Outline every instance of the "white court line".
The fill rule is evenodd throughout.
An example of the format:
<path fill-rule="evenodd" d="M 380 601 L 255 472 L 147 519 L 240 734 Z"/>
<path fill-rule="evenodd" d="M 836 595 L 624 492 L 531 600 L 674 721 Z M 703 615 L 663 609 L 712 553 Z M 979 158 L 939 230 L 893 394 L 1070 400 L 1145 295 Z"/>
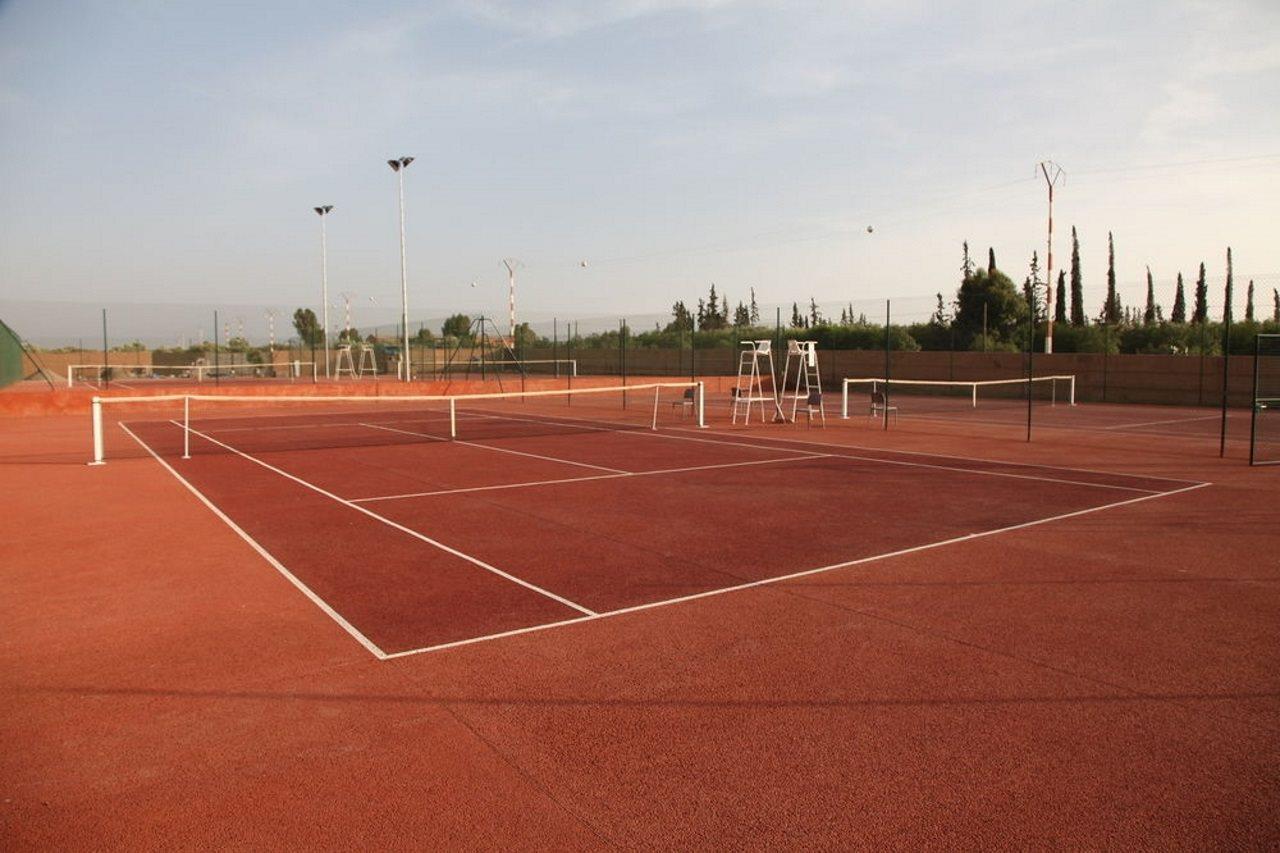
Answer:
<path fill-rule="evenodd" d="M 598 613 L 593 615 L 522 628 L 484 636 L 391 653 L 386 656 L 390 659 L 448 649 L 497 639 L 668 606 L 792 580 L 850 567 L 976 540 L 1120 507 L 1200 489 L 1212 484 L 1205 482 L 1170 491 L 1146 495 L 986 531 L 959 536 L 935 542 L 791 573 L 697 593 Z"/>
<path fill-rule="evenodd" d="M 196 430 L 191 428 L 190 432 L 239 456 L 365 515 L 483 569 L 587 615 L 596 615 L 592 610 L 500 569 L 473 556 L 469 555 L 330 492 L 324 489 Z M 181 424 L 175 421 L 169 421 L 180 428 Z"/>
<path fill-rule="evenodd" d="M 633 473 L 624 470 L 511 449 L 480 444 L 475 442 L 463 440 L 450 440 L 424 433 L 368 423 L 361 423 L 360 426 L 413 436 L 423 437 L 438 441 L 447 441 L 454 443 L 492 451 L 505 453 L 568 465 L 610 472 L 616 474 L 628 474 Z"/>
<path fill-rule="evenodd" d="M 836 448 L 848 450 L 848 446 L 815 442 L 808 442 L 798 439 L 784 439 L 778 438 L 772 440 L 783 441 L 795 441 L 830 449 L 825 455 L 831 457 L 902 466 L 936 469 L 972 475 L 1002 477 L 1080 486 L 1151 493 L 1157 493 L 1159 490 L 1034 475 L 982 470 L 903 460 L 889 459 L 837 452 Z M 662 435 L 658 437 L 672 438 L 763 449 L 773 449 L 734 441 Z M 994 464 L 1020 465 L 1020 463 L 1003 462 Z M 894 453 L 900 452 L 895 450 L 886 450 L 881 452 Z M 958 457 L 939 456 L 939 458 L 964 458 Z M 1112 475 L 1117 476 L 1133 477 L 1131 475 Z M 874 448 L 858 448 L 874 450 Z M 757 436 L 762 439 L 767 437 Z"/>
<path fill-rule="evenodd" d="M 1220 414 L 1189 418 L 1169 419 L 1135 423 L 1124 423 L 1101 427 L 1101 429 L 1125 429 L 1166 424 L 1193 422 L 1207 420 L 1219 420 Z"/>
<path fill-rule="evenodd" d="M 827 455 L 843 458 L 904 466 L 921 467 L 973 475 L 1002 477 L 1108 489 L 1153 493 L 1159 490 L 1074 480 L 1008 472 L 989 471 L 902 460 L 884 459 L 830 451 Z M 776 449 L 799 453 L 808 452 L 786 448 L 770 448 L 745 442 L 704 437 L 675 436 L 661 430 L 638 430 L 631 434 L 660 438 L 726 445 L 767 450 Z M 752 436 L 759 440 L 790 441 L 846 451 L 852 446 L 762 436 Z M 1040 465 L 1026 465 L 1022 463 L 987 460 L 966 460 L 1053 470 L 1072 470 L 1081 471 L 1085 469 L 1066 469 Z M 1125 477 L 1131 479 L 1142 479 L 1143 475 L 1114 474 L 1107 472 L 1089 472 Z M 1177 480 L 1160 477 L 1151 477 L 1156 480 L 1187 483 L 1195 481 Z M 682 427 L 665 427 L 663 430 L 692 431 Z M 937 458 L 962 459 L 966 458 L 936 454 Z M 876 452 L 909 453 L 910 451 L 881 451 Z M 503 418 L 503 415 L 488 415 L 494 418 Z M 859 449 L 876 450 L 875 448 L 851 448 Z M 525 420 L 518 418 L 509 418 L 513 420 Z"/>
<path fill-rule="evenodd" d="M 800 461 L 812 459 L 828 458 L 831 454 L 811 454 L 805 456 L 715 464 L 579 477 L 468 487 L 351 499 L 352 503 L 360 503 L 500 490 L 560 484 L 616 479 L 698 471 Z"/>
<path fill-rule="evenodd" d="M 861 450 L 973 462 L 978 462 L 1054 471 L 1095 474 L 1131 479 L 1150 480 L 1184 484 L 1203 484 L 1199 481 L 1145 474 L 1133 474 L 1065 466 L 1057 466 L 1048 464 L 962 456 L 926 451 L 919 451 L 903 449 L 892 449 L 811 441 L 803 439 L 772 436 L 752 435 L 752 440 L 797 443 L 818 447 L 846 450 Z M 665 429 L 684 431 L 693 431 L 682 427 L 669 427 Z M 685 441 L 712 440 L 686 437 Z M 750 446 L 761 447 L 760 445 L 744 444 L 740 446 Z M 722 442 L 717 443 L 742 444 L 739 442 Z M 720 436 L 724 433 L 712 433 Z"/>
<path fill-rule="evenodd" d="M 125 425 L 121 422 L 120 427 L 157 461 L 200 501 L 313 603 L 377 658 L 386 660 L 387 654 L 357 629 L 340 614 L 292 573 L 278 560 L 230 518 Z"/>

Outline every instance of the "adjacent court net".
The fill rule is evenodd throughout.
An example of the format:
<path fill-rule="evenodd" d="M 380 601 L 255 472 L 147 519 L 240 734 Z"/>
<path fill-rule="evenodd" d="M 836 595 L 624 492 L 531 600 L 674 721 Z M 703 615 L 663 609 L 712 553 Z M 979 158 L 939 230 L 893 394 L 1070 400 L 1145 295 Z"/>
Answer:
<path fill-rule="evenodd" d="M 1250 463 L 1256 465 L 1280 464 L 1280 334 L 1260 334 L 1256 340 L 1254 375 L 1254 392 L 1251 434 Z"/>
<path fill-rule="evenodd" d="M 182 365 L 76 364 L 67 366 L 67 386 L 74 389 L 77 385 L 99 387 L 111 381 L 127 382 L 178 381 L 199 383 L 220 381 L 253 380 L 298 380 L 315 381 L 317 376 L 314 362 L 290 361 L 258 364 L 253 363 Z"/>
<path fill-rule="evenodd" d="M 842 385 L 842 417 L 869 413 L 871 396 L 887 390 L 890 404 L 905 413 L 944 413 L 986 408 L 1020 402 L 1025 404 L 1029 384 L 1033 401 L 1053 405 L 1060 403 L 1075 405 L 1075 375 L 1050 375 L 1027 378 L 988 380 L 930 380 L 867 378 L 845 378 Z"/>
<path fill-rule="evenodd" d="M 317 396 L 183 394 L 94 398 L 92 409 L 94 464 L 120 454 L 137 456 L 139 442 L 164 457 L 234 452 L 249 454 L 463 441 L 530 438 L 542 436 L 592 436 L 615 431 L 652 431 L 664 426 L 701 426 L 705 424 L 702 384 L 685 382 L 457 395 Z"/>

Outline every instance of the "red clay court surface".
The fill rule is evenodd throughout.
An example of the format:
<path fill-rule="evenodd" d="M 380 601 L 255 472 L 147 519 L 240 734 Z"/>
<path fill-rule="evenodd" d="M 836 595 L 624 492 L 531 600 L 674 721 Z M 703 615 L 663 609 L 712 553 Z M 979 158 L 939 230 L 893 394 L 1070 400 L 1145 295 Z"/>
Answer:
<path fill-rule="evenodd" d="M 822 429 L 773 424 L 730 427 L 723 404 L 709 408 L 710 430 L 669 416 L 657 432 L 586 429 L 595 413 L 528 409 L 515 427 L 483 409 L 462 415 L 462 442 L 439 441 L 441 413 L 195 415 L 189 460 L 170 412 L 145 411 L 110 426 L 106 467 L 87 467 L 87 415 L 7 418 L 0 443 L 8 501 L 4 524 L 4 742 L 3 832 L 13 846 L 375 845 L 488 847 L 901 846 L 1275 847 L 1280 841 L 1280 469 L 1249 469 L 1234 438 L 1223 461 L 1203 423 L 1213 410 L 1107 406 L 1037 407 L 1035 442 L 1022 443 L 1014 407 L 914 415 L 885 430 L 858 415 Z M 1232 436 L 1243 437 L 1246 419 L 1232 412 Z"/>

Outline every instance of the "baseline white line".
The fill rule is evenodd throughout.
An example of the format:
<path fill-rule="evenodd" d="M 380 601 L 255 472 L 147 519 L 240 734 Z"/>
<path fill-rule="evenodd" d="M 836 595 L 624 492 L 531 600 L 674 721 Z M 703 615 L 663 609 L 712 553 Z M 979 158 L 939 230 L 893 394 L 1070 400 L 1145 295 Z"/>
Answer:
<path fill-rule="evenodd" d="M 526 633 L 559 627 L 570 624 L 591 621 L 653 609 L 779 583 L 859 565 L 939 548 L 958 543 L 967 542 L 1107 510 L 1200 489 L 1213 484 L 1200 483 L 1179 489 L 1147 495 L 972 534 L 968 534 L 921 545 L 736 585 L 599 613 L 592 616 L 550 623 L 464 640 L 390 653 L 387 657 L 391 659 L 446 649 Z"/>
<path fill-rule="evenodd" d="M 1218 420 L 1221 415 L 1210 415 L 1190 418 L 1169 419 L 1135 423 L 1124 423 L 1100 427 L 1107 430 L 1136 428 L 1140 427 L 1178 423 L 1195 422 L 1207 420 Z"/>
<path fill-rule="evenodd" d="M 388 655 L 292 573 L 277 559 L 171 466 L 122 422 L 119 426 L 157 461 L 202 503 L 249 545 L 255 551 L 312 602 L 367 650 L 379 659 L 387 659 Z"/>
<path fill-rule="evenodd" d="M 753 435 L 752 440 L 798 443 L 831 449 L 850 450 L 862 450 L 974 462 L 979 462 L 1055 471 L 1096 474 L 1130 479 L 1151 480 L 1184 484 L 1207 484 L 1200 481 L 1145 474 L 1130 474 L 1066 466 L 1056 466 L 1047 464 L 961 456 L 933 452 L 902 449 L 889 449 L 855 445 L 847 445 L 773 436 Z M 683 427 L 665 427 L 670 430 L 691 431 Z M 685 440 L 709 440 L 689 437 Z M 739 442 L 719 442 L 736 444 Z"/>
<path fill-rule="evenodd" d="M 595 615 L 595 611 L 504 571 L 475 557 L 453 548 L 428 536 L 376 513 L 311 483 L 196 430 L 191 428 L 191 434 L 198 436 L 243 458 L 367 516 L 492 573 L 587 615 Z M 177 426 L 182 427 L 176 421 L 170 421 Z"/>
<path fill-rule="evenodd" d="M 647 476 L 708 470 L 800 461 L 811 459 L 828 458 L 830 454 L 811 454 L 806 456 L 694 466 L 612 474 L 491 485 L 487 486 L 467 487 L 372 497 L 349 499 L 354 503 L 360 503 L 457 494 L 562 484 Z"/>
<path fill-rule="evenodd" d="M 610 472 L 616 474 L 627 474 L 634 473 L 624 470 L 564 459 L 506 448 L 480 444 L 472 441 L 462 440 L 452 440 L 453 443 L 499 452 L 528 457 L 563 464 Z M 385 426 L 364 422 L 360 426 L 396 433 L 427 438 L 439 441 L 451 441 L 439 437 L 424 433 Z"/>
<path fill-rule="evenodd" d="M 841 445 L 826 444 L 817 442 L 802 442 L 830 449 L 824 456 L 893 465 L 936 469 L 971 475 L 1003 477 L 1081 486 L 1150 493 L 1158 493 L 1158 490 L 1034 475 L 995 471 L 989 471 L 905 460 L 887 459 L 849 453 L 837 452 Z M 700 441 L 766 449 L 759 446 L 731 441 L 719 441 L 707 438 L 688 438 L 684 440 Z M 781 441 L 803 441 L 798 439 L 774 439 Z M 1004 462 L 995 464 L 1017 465 L 1021 463 Z M 672 438 L 686 438 L 682 436 L 662 436 Z"/>

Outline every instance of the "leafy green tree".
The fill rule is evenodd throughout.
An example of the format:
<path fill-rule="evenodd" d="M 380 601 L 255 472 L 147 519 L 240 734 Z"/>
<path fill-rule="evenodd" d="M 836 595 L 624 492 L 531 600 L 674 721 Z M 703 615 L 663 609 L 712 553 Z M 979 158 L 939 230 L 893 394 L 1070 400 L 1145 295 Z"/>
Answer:
<path fill-rule="evenodd" d="M 1147 268 L 1147 285 L 1146 300 L 1143 315 L 1143 325 L 1151 325 L 1156 322 L 1157 308 L 1155 301 L 1153 278 L 1149 265 Z"/>
<path fill-rule="evenodd" d="M 1207 296 L 1207 286 L 1205 265 L 1202 261 L 1199 266 L 1199 272 L 1196 284 L 1195 295 L 1195 301 L 1192 318 L 1192 322 L 1200 324 L 1206 323 L 1208 319 Z"/>
<path fill-rule="evenodd" d="M 1065 271 L 1060 270 L 1056 288 L 1055 301 L 1056 299 L 1054 322 L 1057 324 L 1067 324 L 1067 307 L 1066 276 Z"/>
<path fill-rule="evenodd" d="M 936 293 L 937 302 L 935 310 L 929 321 L 932 325 L 939 326 L 947 326 L 949 322 L 942 293 Z"/>
<path fill-rule="evenodd" d="M 339 343 L 361 343 L 363 340 L 357 328 L 347 327 L 340 331 L 337 339 Z"/>
<path fill-rule="evenodd" d="M 433 345 L 436 339 L 434 333 L 429 329 L 422 325 L 413 337 L 412 341 L 420 344 L 429 345 Z"/>
<path fill-rule="evenodd" d="M 984 307 L 986 311 L 988 335 L 997 343 L 1009 343 L 1014 341 L 1020 325 L 1026 319 L 1027 303 L 1007 276 L 998 270 L 993 273 L 977 269 L 971 278 L 962 284 L 957 294 L 955 318 L 953 324 L 957 334 L 957 344 L 967 348 L 982 348 Z"/>
<path fill-rule="evenodd" d="M 1071 325 L 1076 326 L 1085 326 L 1085 314 L 1083 302 L 1083 289 L 1079 250 L 1079 244 L 1076 229 L 1073 225 L 1072 235 L 1071 269 L 1070 273 L 1071 291 Z"/>
<path fill-rule="evenodd" d="M 473 318 L 459 312 L 447 318 L 441 326 L 441 335 L 446 338 L 453 338 L 459 340 L 469 340 Z"/>
<path fill-rule="evenodd" d="M 1116 288 L 1115 260 L 1113 236 L 1109 231 L 1108 236 L 1108 254 L 1107 295 L 1102 314 L 1103 321 L 1112 324 L 1120 323 L 1124 318 L 1124 312 Z"/>
<path fill-rule="evenodd" d="M 712 282 L 702 321 L 699 325 L 699 329 L 706 331 L 720 330 L 726 326 L 726 317 L 720 306 L 720 301 L 714 284 Z"/>
<path fill-rule="evenodd" d="M 751 316 L 749 308 L 740 301 L 734 313 L 734 325 L 737 327 L 745 327 L 751 325 Z"/>
<path fill-rule="evenodd" d="M 793 302 L 793 308 L 791 322 L 790 324 L 792 328 L 804 328 L 804 318 L 799 312 L 797 303 Z"/>
<path fill-rule="evenodd" d="M 1180 271 L 1177 276 L 1177 281 L 1175 294 L 1175 298 L 1170 319 L 1173 323 L 1177 323 L 1181 324 L 1186 322 L 1186 303 L 1183 277 Z"/>
<path fill-rule="evenodd" d="M 666 327 L 666 331 L 672 332 L 689 331 L 693 330 L 693 317 L 682 300 L 673 304 L 672 309 L 672 320 Z"/>
<path fill-rule="evenodd" d="M 321 346 L 323 342 L 323 333 L 314 311 L 309 308 L 297 308 L 293 315 L 293 325 L 301 342 L 306 345 L 312 347 Z"/>

